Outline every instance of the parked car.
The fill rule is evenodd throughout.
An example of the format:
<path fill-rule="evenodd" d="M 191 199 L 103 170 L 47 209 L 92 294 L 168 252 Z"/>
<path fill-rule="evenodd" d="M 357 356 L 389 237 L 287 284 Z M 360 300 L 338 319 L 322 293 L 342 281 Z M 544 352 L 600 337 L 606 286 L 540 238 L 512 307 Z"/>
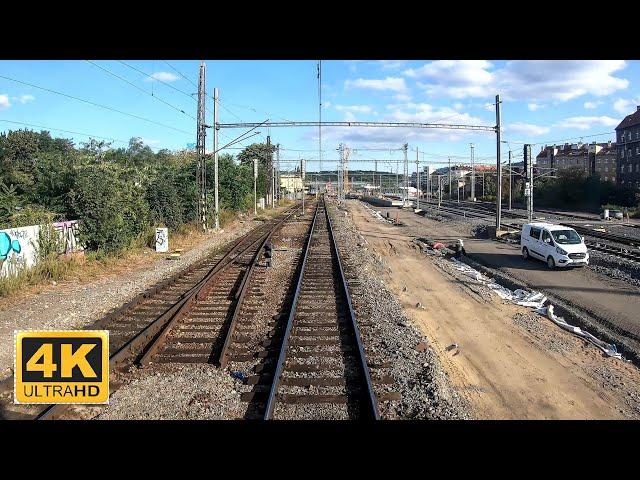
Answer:
<path fill-rule="evenodd" d="M 573 229 L 565 226 L 546 223 L 530 223 L 523 226 L 520 243 L 523 259 L 535 258 L 546 262 L 549 268 L 588 265 L 589 261 L 589 254 L 583 238 Z"/>

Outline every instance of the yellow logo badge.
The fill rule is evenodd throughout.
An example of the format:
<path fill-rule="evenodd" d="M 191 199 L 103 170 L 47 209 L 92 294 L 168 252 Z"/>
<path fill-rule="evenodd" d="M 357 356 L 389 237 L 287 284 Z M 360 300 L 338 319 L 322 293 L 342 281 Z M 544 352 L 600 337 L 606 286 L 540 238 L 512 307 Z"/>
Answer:
<path fill-rule="evenodd" d="M 108 403 L 109 393 L 109 352 L 108 331 L 96 330 L 76 330 L 72 331 L 15 331 L 14 402 L 22 404 L 56 404 L 60 403 L 75 404 L 99 404 Z"/>

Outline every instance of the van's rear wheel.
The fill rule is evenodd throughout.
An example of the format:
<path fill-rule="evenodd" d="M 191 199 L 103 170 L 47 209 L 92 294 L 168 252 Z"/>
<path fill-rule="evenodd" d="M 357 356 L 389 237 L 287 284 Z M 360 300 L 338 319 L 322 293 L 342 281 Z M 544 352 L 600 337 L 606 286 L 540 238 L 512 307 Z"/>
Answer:
<path fill-rule="evenodd" d="M 528 260 L 529 258 L 529 253 L 527 248 L 525 246 L 522 250 L 522 256 L 524 260 Z"/>
<path fill-rule="evenodd" d="M 549 256 L 547 260 L 547 264 L 549 269 L 554 269 L 555 267 L 555 262 L 552 256 Z"/>

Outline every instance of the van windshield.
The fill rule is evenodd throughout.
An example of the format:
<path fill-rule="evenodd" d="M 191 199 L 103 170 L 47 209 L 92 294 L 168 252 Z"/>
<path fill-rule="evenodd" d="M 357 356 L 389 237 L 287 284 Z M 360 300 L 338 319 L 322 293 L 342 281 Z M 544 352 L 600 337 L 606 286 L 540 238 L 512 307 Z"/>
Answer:
<path fill-rule="evenodd" d="M 577 234 L 575 230 L 569 229 L 567 230 L 557 230 L 551 232 L 557 244 L 580 244 L 582 241 L 581 237 Z"/>

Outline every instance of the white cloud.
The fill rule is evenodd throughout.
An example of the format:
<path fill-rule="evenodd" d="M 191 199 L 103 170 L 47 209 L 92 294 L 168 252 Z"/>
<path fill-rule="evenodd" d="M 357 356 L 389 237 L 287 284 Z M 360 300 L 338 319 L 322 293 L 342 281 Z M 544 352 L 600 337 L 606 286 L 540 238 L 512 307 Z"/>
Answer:
<path fill-rule="evenodd" d="M 11 105 L 8 94 L 0 94 L 0 109 L 5 109 L 10 107 Z"/>
<path fill-rule="evenodd" d="M 331 107 L 332 105 L 332 103 L 328 101 L 327 101 L 322 104 L 323 109 L 327 109 Z"/>
<path fill-rule="evenodd" d="M 639 104 L 638 100 L 634 99 L 626 99 L 618 98 L 613 104 L 613 109 L 617 112 L 625 116 L 630 114 L 635 111 L 635 107 Z"/>
<path fill-rule="evenodd" d="M 594 109 L 596 108 L 604 102 L 601 101 L 588 101 L 583 103 L 585 104 L 583 105 L 585 109 Z"/>
<path fill-rule="evenodd" d="M 566 128 L 571 128 L 583 130 L 587 130 L 595 126 L 613 127 L 619 125 L 619 120 L 606 116 L 578 116 L 574 117 L 570 117 L 560 121 L 554 125 L 555 127 Z"/>
<path fill-rule="evenodd" d="M 28 94 L 24 94 L 19 97 L 14 97 L 14 99 L 22 104 L 25 104 L 31 101 L 34 101 L 35 99 L 36 98 L 32 95 Z"/>
<path fill-rule="evenodd" d="M 144 80 L 149 81 L 158 80 L 164 82 L 171 82 L 175 81 L 179 79 L 179 76 L 174 74 L 170 72 L 166 72 L 160 71 L 161 72 L 156 72 L 152 74 Z"/>
<path fill-rule="evenodd" d="M 412 96 L 407 94 L 397 94 L 392 96 L 393 99 L 400 102 L 409 102 L 412 100 Z"/>
<path fill-rule="evenodd" d="M 370 106 L 366 105 L 335 105 L 335 109 L 339 111 L 349 112 L 356 113 L 370 113 L 374 111 Z"/>
<path fill-rule="evenodd" d="M 527 136 L 536 136 L 545 134 L 549 133 L 550 129 L 551 128 L 542 126 L 531 124 L 516 122 L 518 123 L 508 124 L 502 129 L 506 132 L 511 132 Z"/>
<path fill-rule="evenodd" d="M 393 144 L 400 145 L 405 142 L 442 141 L 454 142 L 459 141 L 492 137 L 493 132 L 479 132 L 458 130 L 429 129 L 396 127 L 390 128 L 355 127 L 344 128 L 337 127 L 325 127 L 322 134 L 324 140 L 337 142 L 360 143 L 374 146 L 378 146 Z M 387 104 L 385 114 L 380 116 L 382 121 L 433 123 L 437 122 L 463 124 L 487 124 L 487 122 L 463 112 L 457 111 L 452 108 L 435 106 L 425 103 L 407 103 Z M 345 121 L 354 121 L 356 117 L 350 112 L 346 112 Z M 313 139 L 314 132 L 310 132 L 304 136 L 305 140 Z"/>
<path fill-rule="evenodd" d="M 535 111 L 545 107 L 543 105 L 535 103 L 528 103 L 528 109 L 531 111 Z"/>
<path fill-rule="evenodd" d="M 405 63 L 405 61 L 391 60 L 381 60 L 377 62 L 383 70 L 395 70 L 401 68 Z"/>
<path fill-rule="evenodd" d="M 460 110 L 464 108 L 464 104 L 458 102 L 454 104 L 453 108 L 456 110 Z"/>
<path fill-rule="evenodd" d="M 143 144 L 153 148 L 161 143 L 161 141 L 156 139 L 150 139 L 143 137 L 142 136 L 141 140 L 143 143 Z"/>
<path fill-rule="evenodd" d="M 393 95 L 393 99 L 402 102 L 408 102 L 412 100 L 412 98 L 410 95 L 406 94 L 395 94 L 397 95 Z"/>
<path fill-rule="evenodd" d="M 436 107 L 427 103 L 403 103 L 401 104 L 391 104 L 386 107 L 390 112 L 388 119 L 392 121 L 430 123 L 441 122 L 461 124 L 486 124 L 480 119 L 469 115 L 468 113 L 460 112 L 449 107 Z"/>
<path fill-rule="evenodd" d="M 481 97 L 492 97 L 499 92 L 504 100 L 527 100 L 532 102 L 551 99 L 565 101 L 587 94 L 598 96 L 605 96 L 626 88 L 629 84 L 628 80 L 613 75 L 626 67 L 626 62 L 615 60 L 601 60 L 553 61 L 543 60 L 509 61 L 504 66 L 496 68 L 494 64 L 483 60 L 474 60 L 450 61 L 443 60 L 428 63 L 417 69 L 408 69 L 403 72 L 407 77 L 419 79 L 418 85 L 430 96 L 446 96 L 454 98 Z"/>
<path fill-rule="evenodd" d="M 345 80 L 345 88 L 363 88 L 383 91 L 385 90 L 389 90 L 402 93 L 407 91 L 406 84 L 404 78 L 398 77 L 387 77 L 384 79 L 367 79 L 359 78 L 355 80 Z"/>

